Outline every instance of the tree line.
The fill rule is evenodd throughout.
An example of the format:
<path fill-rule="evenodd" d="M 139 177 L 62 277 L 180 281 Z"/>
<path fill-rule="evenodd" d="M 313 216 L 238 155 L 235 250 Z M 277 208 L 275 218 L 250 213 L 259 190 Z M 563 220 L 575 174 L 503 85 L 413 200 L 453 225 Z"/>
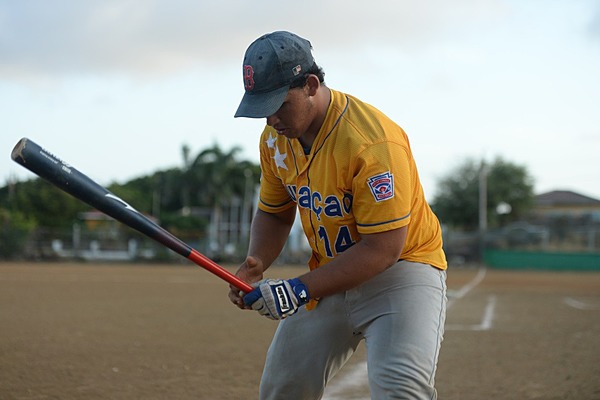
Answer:
<path fill-rule="evenodd" d="M 166 229 L 173 232 L 200 232 L 210 223 L 206 217 L 192 211 L 197 210 L 209 210 L 203 214 L 220 213 L 224 205 L 233 197 L 243 198 L 248 195 L 248 187 L 254 188 L 259 183 L 260 169 L 256 163 L 239 159 L 239 146 L 226 151 L 216 145 L 201 151 L 195 156 L 191 155 L 190 147 L 183 145 L 182 150 L 183 166 L 159 171 L 133 179 L 123 184 L 114 182 L 106 188 L 129 203 L 140 212 L 153 217 Z M 60 190 L 51 184 L 39 178 L 24 181 L 10 182 L 0 189 L 0 258 L 11 258 L 18 256 L 28 236 L 40 229 L 70 229 L 83 212 L 90 211 L 91 207 Z"/>
<path fill-rule="evenodd" d="M 206 232 L 213 216 L 222 214 L 225 205 L 231 204 L 232 198 L 242 199 L 259 184 L 260 174 L 259 164 L 239 159 L 239 146 L 226 151 L 216 145 L 201 151 L 193 157 L 189 147 L 184 145 L 182 149 L 183 166 L 159 171 L 133 179 L 125 183 L 112 183 L 107 188 L 144 214 L 154 217 L 165 229 L 184 237 L 189 234 L 200 235 Z M 480 215 L 479 192 L 483 176 L 486 184 L 486 208 L 489 227 L 496 228 L 523 217 L 532 205 L 533 197 L 533 180 L 524 166 L 514 164 L 499 157 L 487 163 L 474 159 L 462 160 L 438 180 L 435 194 L 431 202 L 432 209 L 445 226 L 459 230 L 477 230 Z M 25 242 L 30 235 L 40 229 L 70 229 L 83 212 L 90 211 L 91 207 L 74 198 L 41 179 L 35 178 L 26 181 L 10 182 L 0 189 L 0 258 L 11 258 L 19 255 Z M 192 212 L 203 209 L 203 213 Z"/>
<path fill-rule="evenodd" d="M 488 228 L 493 229 L 524 218 L 533 205 L 534 195 L 534 179 L 529 173 L 526 167 L 507 161 L 500 156 L 489 162 L 473 159 L 466 159 L 452 169 L 437 182 L 437 191 L 431 203 L 431 207 L 444 224 L 454 229 L 469 231 L 478 229 L 480 215 L 479 192 L 483 179 L 486 190 L 485 208 Z"/>

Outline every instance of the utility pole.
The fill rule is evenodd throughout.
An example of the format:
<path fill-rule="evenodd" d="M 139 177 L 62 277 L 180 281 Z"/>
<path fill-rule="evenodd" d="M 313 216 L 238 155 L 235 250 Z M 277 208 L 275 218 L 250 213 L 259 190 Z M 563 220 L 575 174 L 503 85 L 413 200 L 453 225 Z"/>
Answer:
<path fill-rule="evenodd" d="M 484 159 L 482 159 L 479 172 L 479 251 L 480 259 L 483 263 L 484 258 L 485 242 L 485 236 L 487 229 L 487 180 L 488 168 L 486 164 Z"/>

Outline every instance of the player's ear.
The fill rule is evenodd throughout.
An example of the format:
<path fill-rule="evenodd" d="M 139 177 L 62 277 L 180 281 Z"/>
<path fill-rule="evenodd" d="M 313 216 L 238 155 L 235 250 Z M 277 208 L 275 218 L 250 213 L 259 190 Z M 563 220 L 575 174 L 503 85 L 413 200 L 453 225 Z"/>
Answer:
<path fill-rule="evenodd" d="M 310 74 L 307 78 L 307 80 L 305 86 L 305 91 L 306 89 L 308 95 L 311 96 L 315 96 L 321 84 L 320 83 L 319 79 L 316 75 L 312 74 Z"/>

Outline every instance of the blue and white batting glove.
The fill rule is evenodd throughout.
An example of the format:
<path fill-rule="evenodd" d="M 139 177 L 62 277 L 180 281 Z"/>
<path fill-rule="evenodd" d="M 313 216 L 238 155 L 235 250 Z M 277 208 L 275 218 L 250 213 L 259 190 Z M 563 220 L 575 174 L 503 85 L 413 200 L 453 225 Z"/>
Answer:
<path fill-rule="evenodd" d="M 257 287 L 242 298 L 244 302 L 262 315 L 274 320 L 283 319 L 295 313 L 299 308 L 308 302 L 310 298 L 306 286 L 297 278 L 288 280 L 272 279 L 264 280 L 258 283 Z"/>

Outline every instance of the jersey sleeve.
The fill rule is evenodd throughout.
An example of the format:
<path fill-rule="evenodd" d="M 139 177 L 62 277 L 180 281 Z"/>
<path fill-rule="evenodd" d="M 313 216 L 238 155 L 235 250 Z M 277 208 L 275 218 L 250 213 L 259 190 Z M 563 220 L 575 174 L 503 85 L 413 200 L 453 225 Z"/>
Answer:
<path fill-rule="evenodd" d="M 353 191 L 353 210 L 355 217 L 358 231 L 365 234 L 383 232 L 399 228 L 409 224 L 411 217 L 411 204 L 413 196 L 413 188 L 415 184 L 413 163 L 409 151 L 404 145 L 388 141 L 382 141 L 367 148 L 358 155 L 354 168 Z"/>
<path fill-rule="evenodd" d="M 270 213 L 275 213 L 286 210 L 295 206 L 296 204 L 290 195 L 287 191 L 283 182 L 277 173 L 277 168 L 270 153 L 267 143 L 265 131 L 261 137 L 260 148 L 260 154 L 261 174 L 259 196 L 258 208 L 263 211 Z"/>

